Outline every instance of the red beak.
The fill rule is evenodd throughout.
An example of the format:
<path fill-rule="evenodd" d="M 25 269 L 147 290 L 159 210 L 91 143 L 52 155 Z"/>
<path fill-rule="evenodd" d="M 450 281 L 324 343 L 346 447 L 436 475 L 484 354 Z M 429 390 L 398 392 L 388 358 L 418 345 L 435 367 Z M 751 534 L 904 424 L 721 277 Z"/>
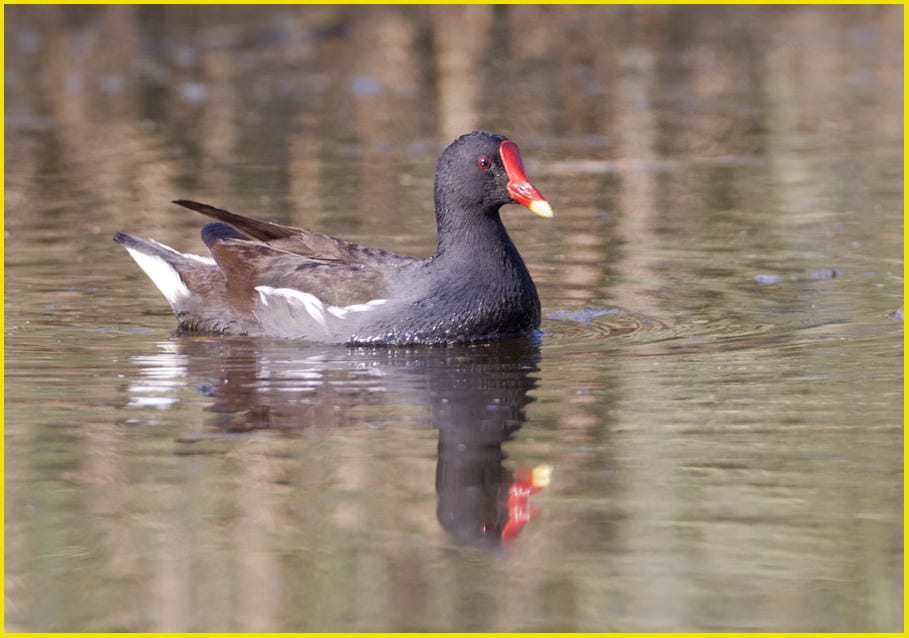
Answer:
<path fill-rule="evenodd" d="M 503 140 L 500 145 L 500 155 L 509 180 L 507 187 L 511 197 L 515 202 L 525 206 L 538 215 L 545 217 L 553 217 L 552 208 L 534 185 L 530 182 L 525 173 L 521 156 L 517 145 L 509 140 Z"/>

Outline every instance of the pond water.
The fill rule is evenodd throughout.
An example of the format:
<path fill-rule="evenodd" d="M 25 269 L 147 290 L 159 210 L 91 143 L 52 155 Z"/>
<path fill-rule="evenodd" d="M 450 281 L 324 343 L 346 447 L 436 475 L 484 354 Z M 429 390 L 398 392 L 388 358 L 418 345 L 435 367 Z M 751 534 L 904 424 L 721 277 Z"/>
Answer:
<path fill-rule="evenodd" d="M 8 631 L 901 631 L 903 614 L 903 7 L 354 7 L 6 6 L 5 11 L 5 626 Z M 455 136 L 478 127 L 506 133 L 521 146 L 528 174 L 556 210 L 551 221 L 508 206 L 503 217 L 538 286 L 545 318 L 538 338 L 447 348 L 350 348 L 241 337 L 174 336 L 175 320 L 149 281 L 110 236 L 121 230 L 199 253 L 202 219 L 168 203 L 189 198 L 403 252 L 428 256 L 435 246 L 431 181 L 438 152 Z"/>

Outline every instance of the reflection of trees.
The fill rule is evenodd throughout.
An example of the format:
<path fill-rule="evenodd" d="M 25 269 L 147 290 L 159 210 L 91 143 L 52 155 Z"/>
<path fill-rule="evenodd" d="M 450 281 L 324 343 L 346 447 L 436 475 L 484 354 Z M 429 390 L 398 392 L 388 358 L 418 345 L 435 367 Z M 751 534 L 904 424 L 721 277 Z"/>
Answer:
<path fill-rule="evenodd" d="M 580 229 L 562 235 L 559 253 L 581 255 L 564 265 L 573 282 L 570 299 L 600 297 L 624 283 L 629 270 L 648 288 L 632 292 L 644 302 L 666 275 L 639 261 L 671 239 L 704 236 L 733 202 L 749 196 L 754 207 L 789 210 L 784 192 L 769 200 L 751 184 L 788 183 L 802 197 L 801 184 L 822 181 L 793 173 L 787 155 L 806 132 L 848 142 L 851 134 L 883 136 L 894 127 L 899 97 L 887 83 L 900 61 L 887 54 L 899 37 L 899 23 L 886 19 L 886 9 L 795 8 L 459 7 L 111 7 L 11 7 L 7 112 L 12 124 L 7 144 L 17 159 L 8 195 L 15 202 L 30 175 L 59 172 L 104 223 L 142 223 L 164 240 L 191 245 L 177 214 L 168 217 L 165 201 L 179 194 L 230 199 L 234 207 L 306 224 L 321 219 L 367 235 L 400 233 L 401 226 L 423 228 L 411 241 L 431 250 L 428 195 L 436 152 L 457 132 L 477 127 L 500 128 L 531 147 L 527 155 L 568 228 L 574 220 L 599 229 L 599 245 Z M 856 10 L 880 24 L 880 37 L 848 44 L 821 36 L 853 21 Z M 40 145 L 25 144 L 15 125 L 49 118 L 54 122 Z M 826 78 L 860 64 L 872 72 L 855 70 L 856 91 L 841 94 Z M 662 161 L 702 161 L 667 178 Z M 605 270 L 583 255 L 605 250 Z M 602 244 L 611 233 L 624 243 L 620 251 Z M 554 160 L 559 181 L 547 180 L 547 160 Z M 595 161 L 559 171 L 561 160 Z M 771 164 L 748 162 L 772 149 Z"/>

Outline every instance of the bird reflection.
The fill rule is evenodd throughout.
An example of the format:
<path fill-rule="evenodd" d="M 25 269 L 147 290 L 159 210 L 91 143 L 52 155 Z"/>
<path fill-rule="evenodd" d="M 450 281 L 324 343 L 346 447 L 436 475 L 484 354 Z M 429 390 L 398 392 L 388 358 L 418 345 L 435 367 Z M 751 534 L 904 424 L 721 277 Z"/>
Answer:
<path fill-rule="evenodd" d="M 351 427 L 362 424 L 362 410 L 343 409 L 399 403 L 428 407 L 430 423 L 439 432 L 436 483 L 438 523 L 460 543 L 490 549 L 511 543 L 537 514 L 530 497 L 549 483 L 549 466 L 505 468 L 502 444 L 524 425 L 540 357 L 539 338 L 533 337 L 459 346 L 410 348 L 314 346 L 284 341 L 230 337 L 181 337 L 162 343 L 159 355 L 134 358 L 141 368 L 141 380 L 133 384 L 130 405 L 168 407 L 173 399 L 175 384 L 193 384 L 196 391 L 212 399 L 207 409 L 212 415 L 210 432 L 188 436 L 217 436 L 218 432 L 240 433 L 264 430 L 294 433 L 309 427 Z"/>
<path fill-rule="evenodd" d="M 427 377 L 433 424 L 439 431 L 438 457 L 436 470 L 437 516 L 442 526 L 460 542 L 477 546 L 492 547 L 515 539 L 523 527 L 537 512 L 528 506 L 528 496 L 546 485 L 548 478 L 544 469 L 533 471 L 520 469 L 513 474 L 504 467 L 502 446 L 525 422 L 525 407 L 534 399 L 527 393 L 537 385 L 531 373 L 537 369 L 539 349 L 532 339 L 493 343 L 464 357 L 446 361 Z"/>

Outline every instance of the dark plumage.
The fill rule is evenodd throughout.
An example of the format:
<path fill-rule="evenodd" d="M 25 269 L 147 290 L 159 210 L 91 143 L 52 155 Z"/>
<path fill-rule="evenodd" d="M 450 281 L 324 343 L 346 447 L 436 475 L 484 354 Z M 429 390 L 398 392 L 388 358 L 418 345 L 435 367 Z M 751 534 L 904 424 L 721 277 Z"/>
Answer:
<path fill-rule="evenodd" d="M 458 138 L 443 152 L 436 171 L 435 196 L 439 248 L 433 257 L 422 259 L 352 243 L 314 231 L 253 219 L 189 200 L 177 200 L 177 204 L 218 220 L 202 228 L 202 238 L 212 258 L 183 254 L 154 241 L 119 233 L 113 239 L 124 246 L 159 288 L 177 316 L 182 331 L 261 335 L 345 343 L 438 343 L 471 341 L 530 333 L 540 326 L 540 304 L 532 279 L 500 219 L 499 208 L 506 203 L 521 203 L 542 216 L 552 216 L 551 208 L 525 176 L 517 146 L 502 136 L 486 132 L 475 132 Z"/>

